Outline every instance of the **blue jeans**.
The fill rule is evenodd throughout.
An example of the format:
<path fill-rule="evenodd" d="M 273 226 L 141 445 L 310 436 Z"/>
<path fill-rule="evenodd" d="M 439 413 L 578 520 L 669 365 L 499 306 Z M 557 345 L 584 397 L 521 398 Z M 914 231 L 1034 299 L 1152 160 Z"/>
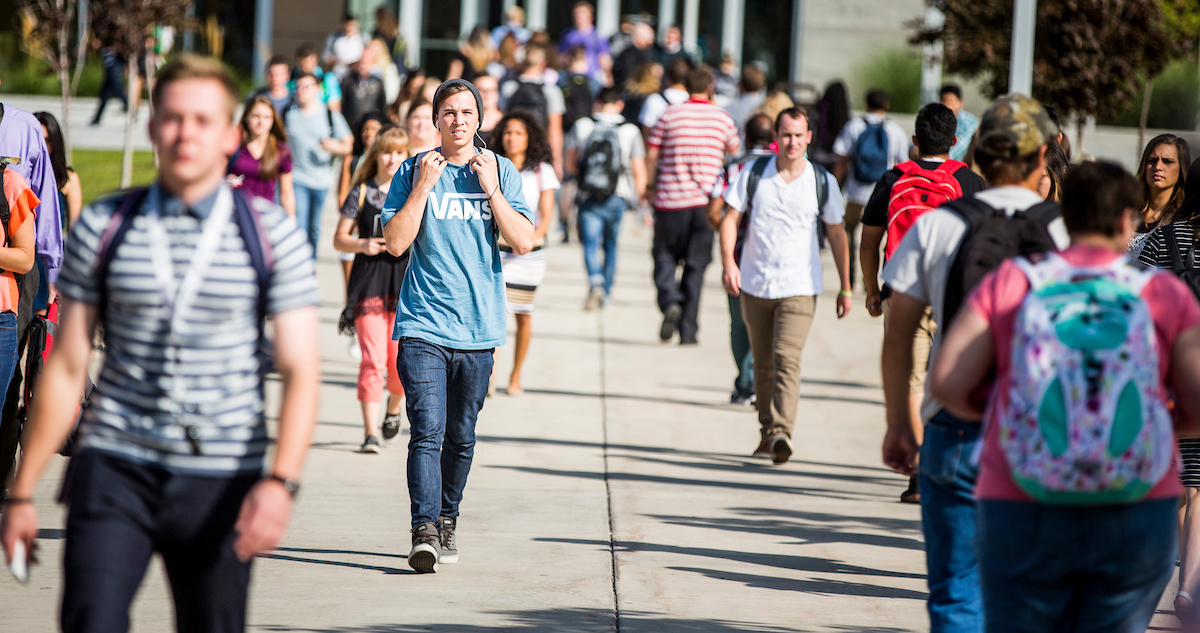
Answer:
<path fill-rule="evenodd" d="M 979 506 L 978 546 L 984 601 L 988 613 L 997 615 L 987 619 L 987 633 L 1039 633 L 1043 632 L 1144 633 L 1175 567 L 1179 499 L 1170 498 L 1116 506 L 1067 507 L 1005 501 L 980 501 Z"/>
<path fill-rule="evenodd" d="M 610 294 L 615 276 L 617 256 L 617 244 L 620 224 L 627 204 L 620 196 L 614 195 L 603 201 L 584 201 L 579 205 L 578 218 L 580 238 L 583 246 L 584 258 L 590 288 L 603 287 L 606 296 Z M 601 265 L 598 250 L 602 239 L 604 258 L 603 269 Z"/>
<path fill-rule="evenodd" d="M 925 539 L 929 593 L 927 606 L 932 633 L 981 633 L 984 626 L 983 610 L 976 545 L 976 503 L 974 493 L 978 464 L 972 459 L 980 439 L 980 424 L 958 419 L 944 410 L 938 412 L 926 425 L 920 453 L 919 484 L 923 530 Z"/>
<path fill-rule="evenodd" d="M 310 188 L 294 182 L 296 222 L 300 229 L 306 232 L 310 244 L 313 250 L 313 257 L 316 258 L 320 229 L 321 215 L 325 199 L 328 193 L 328 188 Z"/>
<path fill-rule="evenodd" d="M 747 327 L 742 317 L 741 298 L 727 294 L 731 323 L 731 348 L 738 374 L 734 383 L 735 392 L 740 395 L 749 396 L 754 394 L 754 360 Z"/>
<path fill-rule="evenodd" d="M 411 428 L 408 452 L 407 475 L 413 525 L 436 522 L 439 517 L 457 517 L 472 460 L 477 417 L 484 404 L 493 367 L 493 350 L 454 350 L 414 338 L 401 339 L 397 368 L 407 396 L 406 408 Z"/>

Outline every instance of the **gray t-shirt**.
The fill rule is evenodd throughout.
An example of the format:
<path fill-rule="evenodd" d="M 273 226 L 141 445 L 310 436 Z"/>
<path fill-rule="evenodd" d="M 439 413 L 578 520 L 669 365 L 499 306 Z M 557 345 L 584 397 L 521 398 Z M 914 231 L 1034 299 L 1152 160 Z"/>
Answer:
<path fill-rule="evenodd" d="M 331 186 L 334 172 L 333 163 L 333 155 L 321 148 L 321 140 L 329 138 L 341 139 L 352 134 L 343 116 L 337 112 L 329 112 L 324 104 L 319 104 L 312 114 L 307 115 L 298 108 L 289 109 L 285 114 L 286 127 L 293 156 L 293 183 L 312 189 L 326 189 Z"/>

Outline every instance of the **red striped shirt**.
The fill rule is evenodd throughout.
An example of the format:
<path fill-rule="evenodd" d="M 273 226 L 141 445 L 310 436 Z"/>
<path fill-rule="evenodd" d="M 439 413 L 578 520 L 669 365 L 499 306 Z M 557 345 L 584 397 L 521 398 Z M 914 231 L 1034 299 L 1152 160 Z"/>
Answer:
<path fill-rule="evenodd" d="M 660 148 L 661 155 L 658 167 L 657 186 L 654 205 L 657 209 L 671 211 L 704 206 L 708 203 L 710 193 L 723 171 L 725 155 L 736 151 L 740 145 L 736 126 L 730 116 L 719 107 L 704 102 L 690 101 L 669 107 L 649 134 L 648 143 L 651 147 Z"/>

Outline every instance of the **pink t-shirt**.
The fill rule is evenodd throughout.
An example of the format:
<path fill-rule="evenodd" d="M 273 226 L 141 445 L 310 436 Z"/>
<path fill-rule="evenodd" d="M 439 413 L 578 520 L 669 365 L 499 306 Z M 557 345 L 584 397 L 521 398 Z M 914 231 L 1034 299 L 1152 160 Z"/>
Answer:
<path fill-rule="evenodd" d="M 1007 380 L 1012 356 L 1012 343 L 1018 312 L 1030 287 L 1027 277 L 1010 259 L 984 278 L 969 300 L 970 307 L 990 323 L 996 362 L 998 380 L 991 392 L 991 398 L 1008 398 Z M 1170 381 L 1171 354 L 1176 340 L 1181 333 L 1200 323 L 1200 306 L 1186 285 L 1169 272 L 1164 271 L 1157 274 L 1146 284 L 1141 295 L 1148 305 L 1154 323 L 1159 352 L 1159 373 L 1165 395 Z M 1017 501 L 1033 501 L 1015 484 L 999 438 L 999 425 L 994 418 L 999 404 L 993 399 L 985 415 L 985 433 L 976 491 L 977 499 Z M 1078 266 L 1101 266 L 1122 255 L 1106 249 L 1076 245 L 1060 253 L 1068 262 Z M 1177 458 L 1163 477 L 1147 496 L 1146 500 L 1178 497 L 1182 492 Z"/>

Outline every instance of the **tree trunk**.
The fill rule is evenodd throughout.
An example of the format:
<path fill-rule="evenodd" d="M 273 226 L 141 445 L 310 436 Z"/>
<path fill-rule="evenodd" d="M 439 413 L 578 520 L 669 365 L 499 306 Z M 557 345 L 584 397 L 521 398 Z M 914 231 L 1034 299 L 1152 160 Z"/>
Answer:
<path fill-rule="evenodd" d="M 1076 117 L 1077 139 L 1076 145 L 1073 151 L 1077 159 L 1081 160 L 1084 153 L 1084 133 L 1087 117 L 1077 114 Z"/>
<path fill-rule="evenodd" d="M 1145 147 L 1145 135 L 1152 96 L 1154 80 L 1149 78 L 1145 83 L 1143 98 L 1139 122 L 1138 139 L 1137 147 L 1139 152 Z"/>
<path fill-rule="evenodd" d="M 70 12 L 67 8 L 67 0 L 58 0 L 58 9 L 67 19 L 63 20 L 60 28 L 58 45 L 59 67 L 59 77 L 62 99 L 62 115 L 61 128 L 64 146 L 64 158 L 67 165 L 72 165 L 72 147 L 70 137 L 70 100 L 71 96 L 70 83 L 70 60 L 68 48 L 68 41 L 70 22 Z M 62 178 L 64 174 L 56 174 L 57 178 Z"/>
<path fill-rule="evenodd" d="M 136 56 L 132 56 L 126 63 L 127 83 L 126 89 L 129 107 L 126 117 L 126 127 L 125 131 L 120 188 L 127 189 L 132 185 L 133 155 L 133 132 L 138 109 L 135 105 L 135 89 L 140 90 L 140 86 L 137 85 L 137 63 Z"/>
<path fill-rule="evenodd" d="M 78 31 L 75 69 L 70 86 L 70 97 L 77 96 L 78 87 L 86 62 L 87 51 L 90 41 L 90 11 L 89 0 L 77 0 Z"/>

